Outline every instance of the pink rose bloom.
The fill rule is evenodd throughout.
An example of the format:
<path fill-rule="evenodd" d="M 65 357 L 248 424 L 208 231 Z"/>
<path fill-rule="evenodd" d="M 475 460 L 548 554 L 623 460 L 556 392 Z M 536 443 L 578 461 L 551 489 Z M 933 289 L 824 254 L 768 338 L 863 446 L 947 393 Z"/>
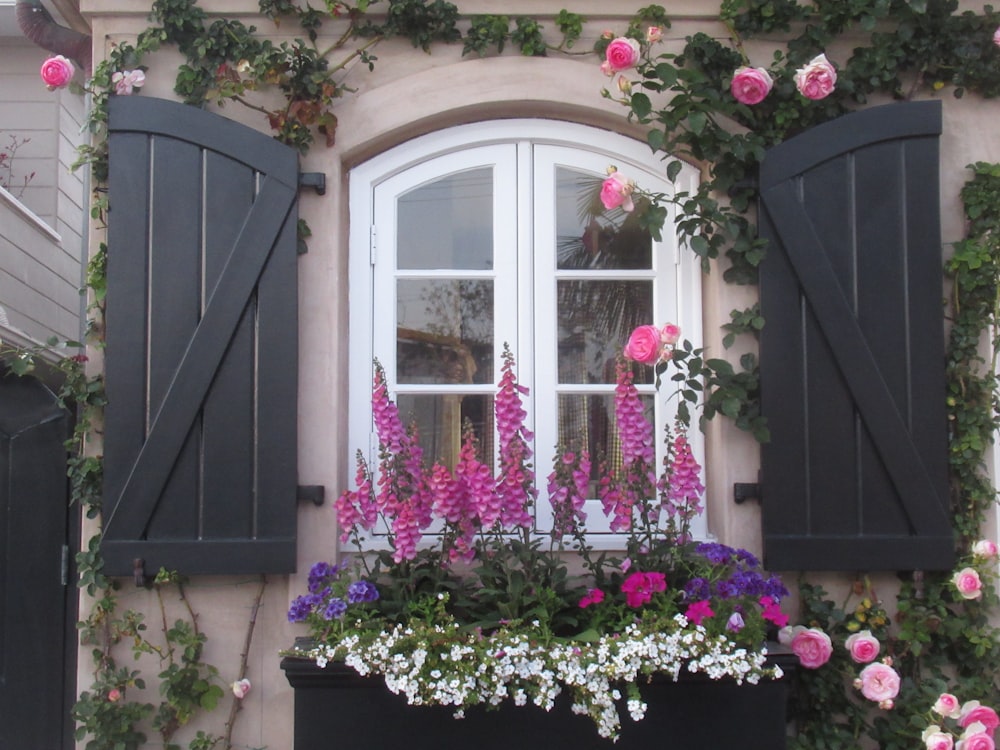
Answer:
<path fill-rule="evenodd" d="M 640 58 L 640 44 L 634 39 L 623 37 L 618 37 L 610 42 L 605 52 L 606 63 L 611 70 L 617 72 L 634 67 Z"/>
<path fill-rule="evenodd" d="M 112 688 L 108 693 L 108 702 L 116 702 L 120 700 L 122 696 L 121 691 L 116 688 Z"/>
<path fill-rule="evenodd" d="M 982 585 L 979 574 L 974 568 L 966 567 L 954 574 L 952 581 L 961 596 L 966 599 L 970 600 L 979 598 L 982 593 Z"/>
<path fill-rule="evenodd" d="M 592 605 L 601 603 L 605 597 L 604 591 L 598 588 L 592 588 L 581 599 L 579 603 L 579 608 L 586 608 Z"/>
<path fill-rule="evenodd" d="M 811 669 L 817 669 L 827 662 L 832 654 L 832 643 L 830 637 L 819 628 L 803 628 L 793 635 L 789 644 L 792 651 L 797 655 L 802 666 Z"/>
<path fill-rule="evenodd" d="M 231 688 L 233 693 L 236 698 L 241 700 L 249 693 L 251 686 L 249 679 L 246 678 L 239 680 L 232 683 Z"/>
<path fill-rule="evenodd" d="M 690 622 L 697 626 L 701 624 L 704 619 L 712 617 L 715 614 L 707 600 L 692 603 L 683 614 Z"/>
<path fill-rule="evenodd" d="M 43 81 L 49 90 L 67 87 L 75 72 L 74 64 L 64 56 L 59 55 L 47 59 L 41 66 L 40 73 Z"/>
<path fill-rule="evenodd" d="M 677 342 L 681 334 L 681 330 L 680 327 L 674 324 L 665 324 L 661 331 L 661 339 L 664 345 L 671 346 Z"/>
<path fill-rule="evenodd" d="M 754 68 L 743 66 L 736 70 L 731 85 L 731 93 L 739 102 L 748 105 L 755 105 L 764 100 L 773 87 L 773 80 L 767 71 L 763 68 Z"/>
<path fill-rule="evenodd" d="M 845 646 L 850 653 L 852 659 L 855 663 L 862 664 L 870 663 L 876 659 L 880 650 L 880 642 L 873 636 L 869 630 L 865 630 L 858 633 L 853 634 L 846 639 Z"/>
<path fill-rule="evenodd" d="M 992 559 L 998 557 L 998 547 L 996 543 L 991 540 L 985 539 L 976 542 L 972 547 L 972 552 L 974 556 L 985 559 Z"/>
<path fill-rule="evenodd" d="M 922 741 L 924 741 L 926 750 L 952 750 L 954 742 L 952 737 L 949 733 L 941 731 L 940 727 L 936 725 L 932 725 L 926 728 L 922 735 Z"/>
<path fill-rule="evenodd" d="M 956 696 L 946 693 L 942 693 L 932 707 L 932 711 L 946 718 L 958 718 L 961 712 L 961 708 Z"/>
<path fill-rule="evenodd" d="M 618 171 L 611 171 L 602 184 L 600 198 L 605 209 L 609 210 L 620 207 L 626 212 L 634 211 L 634 205 L 631 196 L 635 186 Z"/>
<path fill-rule="evenodd" d="M 643 325 L 633 330 L 624 349 L 625 358 L 644 364 L 653 365 L 659 361 L 661 355 L 662 343 L 660 331 L 655 325 Z"/>
<path fill-rule="evenodd" d="M 837 80 L 836 70 L 823 53 L 812 59 L 804 68 L 798 69 L 794 77 L 795 84 L 799 92 L 808 99 L 815 100 L 823 99 L 833 91 Z"/>
<path fill-rule="evenodd" d="M 977 722 L 970 725 L 963 734 L 956 745 L 956 750 L 995 750 L 995 742 L 991 735 L 985 732 L 982 725 Z"/>
<path fill-rule="evenodd" d="M 978 723 L 984 726 L 983 731 L 992 737 L 1000 723 L 1000 719 L 994 709 L 980 704 L 979 701 L 969 701 L 962 706 L 958 720 L 959 725 L 965 728 L 970 728 L 974 723 Z"/>
<path fill-rule="evenodd" d="M 131 95 L 134 89 L 144 86 L 145 80 L 145 76 L 143 70 L 129 70 L 122 72 L 115 72 L 112 76 L 112 82 L 115 86 L 115 93 L 122 96 Z"/>
<path fill-rule="evenodd" d="M 662 37 L 662 28 L 658 26 L 651 26 L 647 28 L 646 39 L 647 43 L 653 43 L 661 41 Z"/>
<path fill-rule="evenodd" d="M 994 33 L 993 36 L 993 42 L 998 46 L 1000 46 L 1000 27 L 998 27 Z"/>
<path fill-rule="evenodd" d="M 881 662 L 868 665 L 862 670 L 856 683 L 860 683 L 860 689 L 865 698 L 881 704 L 892 701 L 898 694 L 900 686 L 900 679 L 898 673 L 891 667 Z"/>

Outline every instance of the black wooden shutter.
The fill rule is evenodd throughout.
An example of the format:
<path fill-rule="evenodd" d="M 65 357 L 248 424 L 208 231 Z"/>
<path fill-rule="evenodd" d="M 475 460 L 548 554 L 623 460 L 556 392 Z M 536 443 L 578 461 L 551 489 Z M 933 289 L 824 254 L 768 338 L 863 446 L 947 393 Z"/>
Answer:
<path fill-rule="evenodd" d="M 952 565 L 954 545 L 948 510 L 941 235 L 939 221 L 938 154 L 941 115 L 940 102 L 899 103 L 862 111 L 825 124 L 770 150 L 760 167 L 761 233 L 770 243 L 760 276 L 761 309 L 766 322 L 760 345 L 762 407 L 773 439 L 762 450 L 762 488 L 764 544 L 767 566 L 775 570 L 947 569 Z"/>
<path fill-rule="evenodd" d="M 109 118 L 109 205 L 106 331 L 106 384 L 104 530 L 103 554 L 107 573 L 130 576 L 138 560 L 149 576 L 162 567 L 186 573 L 290 572 L 295 566 L 297 367 L 297 154 L 269 137 L 211 113 L 172 102 L 137 96 L 111 98 Z"/>

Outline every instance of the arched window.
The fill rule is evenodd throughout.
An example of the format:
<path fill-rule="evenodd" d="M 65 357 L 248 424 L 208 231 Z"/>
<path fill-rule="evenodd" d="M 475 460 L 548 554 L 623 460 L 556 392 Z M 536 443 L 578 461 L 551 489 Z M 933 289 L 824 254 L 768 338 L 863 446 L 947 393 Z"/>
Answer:
<path fill-rule="evenodd" d="M 531 389 L 526 404 L 535 441 L 533 459 L 540 491 L 536 514 L 536 530 L 546 532 L 552 522 L 544 487 L 558 446 L 589 449 L 592 456 L 614 455 L 613 400 L 616 359 L 631 329 L 640 324 L 676 322 L 693 342 L 701 339 L 700 269 L 692 254 L 679 248 L 668 217 L 662 241 L 656 242 L 625 212 L 604 212 L 596 196 L 610 164 L 650 191 L 692 190 L 697 185 L 698 170 L 685 164 L 673 185 L 665 177 L 665 165 L 643 143 L 596 128 L 545 120 L 509 120 L 456 127 L 409 141 L 355 168 L 351 173 L 350 348 L 350 449 L 373 445 L 370 400 L 372 358 L 384 365 L 389 387 L 405 420 L 416 419 L 426 458 L 452 465 L 460 447 L 462 424 L 471 421 L 487 456 L 494 445 L 493 400 L 505 345 L 514 354 L 519 382 Z M 657 427 L 673 420 L 667 381 L 658 398 L 650 374 L 638 387 L 653 410 Z M 587 510 L 595 546 L 616 546 L 596 498 Z M 693 531 L 705 535 L 704 520 Z"/>

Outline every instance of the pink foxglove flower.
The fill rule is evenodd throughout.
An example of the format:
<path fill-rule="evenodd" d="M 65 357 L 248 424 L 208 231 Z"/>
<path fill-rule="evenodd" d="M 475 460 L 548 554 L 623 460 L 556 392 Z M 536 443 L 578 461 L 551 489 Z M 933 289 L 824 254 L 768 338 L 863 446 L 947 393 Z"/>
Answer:
<path fill-rule="evenodd" d="M 115 87 L 115 94 L 122 96 L 131 95 L 135 88 L 141 88 L 145 82 L 145 75 L 143 70 L 127 70 L 123 72 L 119 71 L 114 73 L 111 80 Z"/>
<path fill-rule="evenodd" d="M 600 198 L 606 210 L 610 210 L 620 207 L 626 212 L 634 211 L 634 204 L 631 197 L 634 189 L 634 184 L 611 166 L 608 172 L 609 176 L 602 183 Z"/>
<path fill-rule="evenodd" d="M 250 692 L 251 686 L 250 679 L 244 678 L 243 679 L 233 682 L 231 688 L 233 693 L 236 698 L 242 700 Z"/>
<path fill-rule="evenodd" d="M 743 66 L 735 71 L 731 85 L 731 93 L 741 104 L 754 105 L 764 100 L 773 87 L 773 81 L 768 71 L 763 68 L 754 68 Z"/>
<path fill-rule="evenodd" d="M 848 650 L 853 661 L 859 664 L 866 664 L 875 660 L 879 654 L 880 648 L 880 642 L 872 634 L 869 629 L 858 633 L 853 634 L 846 639 L 845 646 Z"/>
<path fill-rule="evenodd" d="M 640 46 L 637 40 L 625 37 L 618 37 L 610 42 L 605 51 L 605 59 L 608 68 L 614 73 L 634 67 L 638 63 L 640 56 Z"/>
<path fill-rule="evenodd" d="M 74 64 L 68 59 L 61 55 L 57 55 L 46 60 L 41 66 L 40 73 L 43 81 L 49 90 L 53 90 L 66 87 L 69 83 L 75 72 Z"/>
<path fill-rule="evenodd" d="M 961 713 L 961 707 L 956 696 L 948 693 L 942 693 L 932 707 L 932 711 L 946 718 L 958 718 Z"/>
<path fill-rule="evenodd" d="M 884 708 L 891 708 L 891 702 L 898 694 L 900 686 L 900 679 L 898 674 L 890 665 L 880 662 L 867 665 L 861 672 L 855 684 L 861 691 L 865 698 L 877 703 Z"/>
<path fill-rule="evenodd" d="M 970 600 L 980 598 L 982 594 L 982 583 L 979 574 L 974 568 L 967 567 L 955 573 L 952 579 L 952 583 L 963 598 Z"/>
<path fill-rule="evenodd" d="M 833 91 L 837 80 L 837 74 L 835 69 L 823 53 L 812 59 L 804 68 L 798 69 L 794 77 L 795 84 L 799 92 L 808 99 L 815 100 L 823 99 Z"/>

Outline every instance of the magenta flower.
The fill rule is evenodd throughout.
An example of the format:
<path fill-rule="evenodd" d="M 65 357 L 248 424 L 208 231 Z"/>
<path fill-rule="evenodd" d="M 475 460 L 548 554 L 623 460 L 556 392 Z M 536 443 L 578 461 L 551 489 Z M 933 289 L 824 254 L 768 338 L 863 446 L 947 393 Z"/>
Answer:
<path fill-rule="evenodd" d="M 634 67 L 640 59 L 640 46 L 637 40 L 625 37 L 618 37 L 610 42 L 605 51 L 606 68 L 613 72 L 617 72 Z"/>
<path fill-rule="evenodd" d="M 508 531 L 516 527 L 531 528 L 533 524 L 532 510 L 537 491 L 534 487 L 534 475 L 530 467 L 531 452 L 528 442 L 533 436 L 525 427 L 526 412 L 522 404 L 520 394 L 528 392 L 526 388 L 518 384 L 515 377 L 513 355 L 506 349 L 503 354 L 504 362 L 495 403 L 496 424 L 499 435 L 500 471 L 496 490 L 500 503 L 500 522 Z"/>
<path fill-rule="evenodd" d="M 627 577 L 621 586 L 621 590 L 626 596 L 626 601 L 629 607 L 637 608 L 650 601 L 654 593 L 665 591 L 666 587 L 665 574 L 657 572 L 636 572 Z"/>
<path fill-rule="evenodd" d="M 654 365 L 660 360 L 663 343 L 660 329 L 652 325 L 642 325 L 635 328 L 630 335 L 629 339 L 624 348 L 624 356 L 628 359 L 648 365 Z"/>
<path fill-rule="evenodd" d="M 701 468 L 691 450 L 690 445 L 683 431 L 679 431 L 674 440 L 672 464 L 667 495 L 670 502 L 668 508 L 670 514 L 687 522 L 701 511 L 701 499 L 705 489 L 700 479 Z"/>
<path fill-rule="evenodd" d="M 692 603 L 687 609 L 683 615 L 696 626 L 701 625 L 703 620 L 711 617 L 715 614 L 707 600 L 703 600 Z"/>
<path fill-rule="evenodd" d="M 604 591 L 598 588 L 592 588 L 579 600 L 579 608 L 585 608 L 603 602 L 605 597 Z"/>
<path fill-rule="evenodd" d="M 753 68 L 744 65 L 735 71 L 731 84 L 731 93 L 741 104 L 754 105 L 764 100 L 773 87 L 773 81 L 768 71 L 763 68 Z"/>
<path fill-rule="evenodd" d="M 789 617 L 781 611 L 779 602 L 772 597 L 768 596 L 760 597 L 759 603 L 762 608 L 761 616 L 764 619 L 775 624 L 780 628 L 786 627 Z"/>

